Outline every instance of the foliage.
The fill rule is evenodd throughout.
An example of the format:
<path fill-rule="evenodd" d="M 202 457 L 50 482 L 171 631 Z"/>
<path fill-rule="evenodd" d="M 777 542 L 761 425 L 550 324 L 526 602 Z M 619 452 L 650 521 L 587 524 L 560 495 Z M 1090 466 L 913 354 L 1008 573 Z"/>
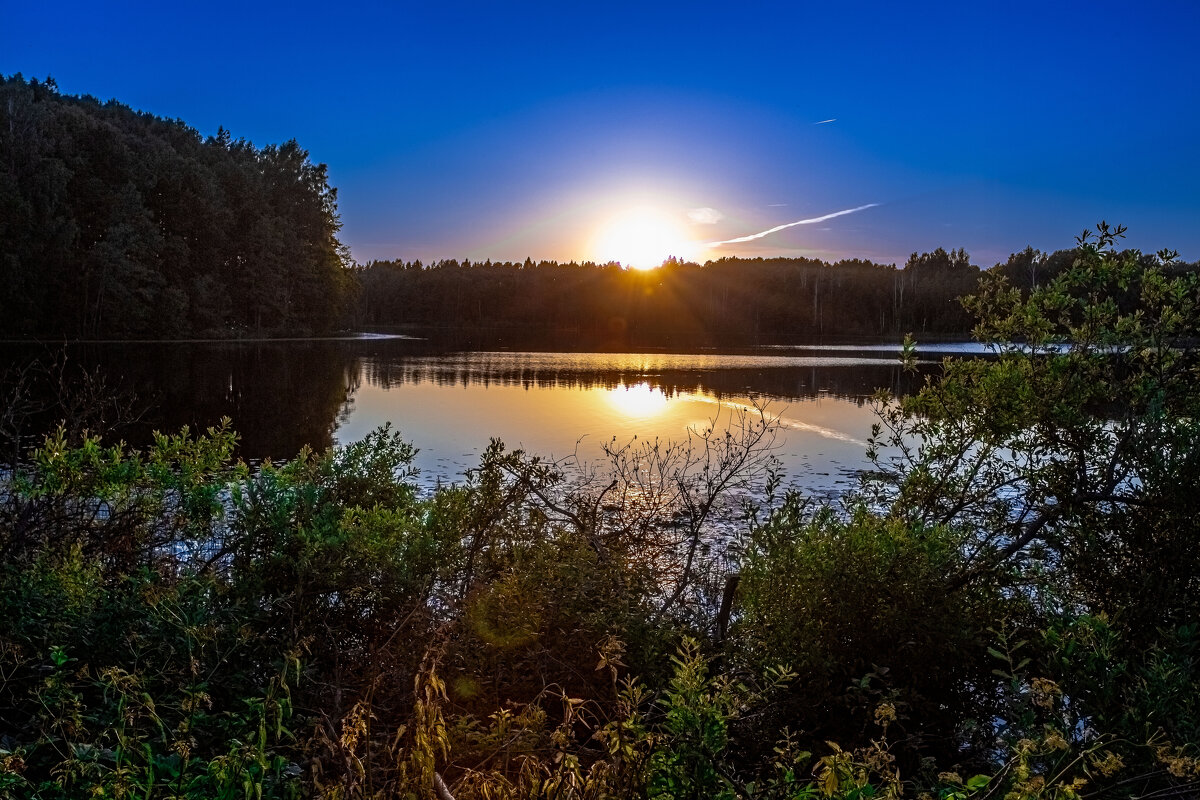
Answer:
<path fill-rule="evenodd" d="M 894 454 L 883 470 L 900 476 L 892 506 L 911 520 L 971 528 L 974 534 L 962 581 L 1016 558 L 1066 558 L 1090 562 L 1072 588 L 1083 589 L 1102 561 L 1116 567 L 1126 559 L 1109 559 L 1101 550 L 1111 547 L 1181 547 L 1166 533 L 1133 542 L 1122 536 L 1122 530 L 1144 531 L 1162 521 L 1178 530 L 1184 520 L 1169 516 L 1185 507 L 1178 487 L 1192 484 L 1197 464 L 1198 361 L 1192 343 L 1200 327 L 1200 278 L 1194 273 L 1171 274 L 1171 254 L 1163 253 L 1148 264 L 1135 253 L 1111 249 L 1121 231 L 1102 226 L 1097 241 L 1083 235 L 1074 266 L 1024 295 L 1001 276 L 990 276 L 968 304 L 982 318 L 975 335 L 998 350 L 996 359 L 949 361 L 941 378 L 883 416 L 885 431 L 876 430 L 876 442 L 893 446 Z M 1175 561 L 1184 573 L 1195 574 L 1195 563 L 1154 558 L 1157 567 Z"/>
<path fill-rule="evenodd" d="M 994 359 L 949 363 L 910 401 L 883 400 L 872 449 L 879 468 L 840 509 L 776 490 L 771 416 L 754 408 L 694 431 L 689 442 L 611 444 L 605 469 L 584 472 L 493 443 L 462 483 L 423 493 L 414 484 L 413 448 L 387 427 L 350 446 L 250 468 L 230 458 L 237 439 L 225 423 L 202 434 L 161 435 L 142 452 L 64 426 L 9 466 L 0 503 L 0 786 L 5 796 L 447 798 L 1046 798 L 1190 796 L 1200 788 L 1200 663 L 1192 487 L 1196 478 L 1198 282 L 1164 255 L 1151 259 L 1113 249 L 1120 230 L 1101 227 L 1098 240 L 1082 237 L 1071 265 L 1022 289 L 994 272 L 967 306 L 980 315 L 979 336 L 997 346 Z M 708 524 L 749 481 L 766 483 L 759 506 L 744 508 L 736 535 L 716 539 Z"/>
<path fill-rule="evenodd" d="M 962 537 L 961 556 L 949 570 L 948 589 L 959 592 L 998 581 L 1035 603 L 1040 631 L 1025 628 L 1031 669 L 1061 689 L 1068 717 L 1055 723 L 1076 758 L 1102 733 L 1116 738 L 1125 767 L 1151 786 L 1162 773 L 1156 737 L 1195 744 L 1196 715 L 1190 704 L 1166 701 L 1191 691 L 1197 677 L 1190 624 L 1196 617 L 1196 525 L 1190 489 L 1198 480 L 1198 362 L 1195 344 L 1200 333 L 1200 282 L 1194 272 L 1177 269 L 1169 251 L 1150 257 L 1114 248 L 1124 230 L 1101 224 L 1095 235 L 1080 235 L 1074 261 L 1052 278 L 1022 292 L 1000 274 L 986 276 L 979 294 L 965 302 L 981 318 L 975 334 L 998 351 L 993 359 L 951 362 L 917 396 L 885 409 L 873 443 L 880 468 L 868 496 L 889 506 L 889 515 L 911 525 L 948 527 Z"/>
<path fill-rule="evenodd" d="M 1079 255 L 1077 247 L 1044 254 L 1030 248 L 981 273 L 965 251 L 936 248 L 931 252 L 913 253 L 902 267 L 849 258 L 833 263 L 807 258 L 725 258 L 700 264 L 669 259 L 658 270 L 626 270 L 614 264 L 542 262 L 473 262 L 448 259 L 429 264 L 400 260 L 374 261 L 354 271 L 360 287 L 353 314 L 356 324 L 483 328 L 496 329 L 534 345 L 572 335 L 578 342 L 603 347 L 633 346 L 639 344 L 714 345 L 773 344 L 791 340 L 808 341 L 822 337 L 899 335 L 903 333 L 967 335 L 976 309 L 964 308 L 961 299 L 979 292 L 981 279 L 1003 277 L 1026 292 L 1066 271 Z M 1175 264 L 1173 271 L 1195 272 L 1198 264 Z"/>
<path fill-rule="evenodd" d="M 904 269 L 855 259 L 829 263 L 814 259 L 723 258 L 703 265 L 669 259 L 661 268 L 642 273 L 612 264 L 541 262 L 465 262 L 446 260 L 424 266 L 420 262 L 374 261 L 355 272 L 362 289 L 354 315 L 359 325 L 453 325 L 497 327 L 515 331 L 572 331 L 596 343 L 679 342 L 758 343 L 796 335 L 882 335 L 909 329 L 965 333 L 970 319 L 955 299 L 974 290 L 980 275 L 962 250 L 949 254 L 940 248 L 933 253 L 913 255 Z"/>
<path fill-rule="evenodd" d="M 116 102 L 61 95 L 52 80 L 41 82 L 17 75 L 0 79 L 0 265 L 5 335 L 137 338 L 329 330 L 338 320 L 351 289 L 344 250 L 337 239 L 336 191 L 328 184 L 326 166 L 313 163 L 295 141 L 259 148 L 222 130 L 206 140 L 184 123 L 137 112 Z"/>
<path fill-rule="evenodd" d="M 958 592 L 946 592 L 946 577 L 958 563 L 964 538 L 947 527 L 925 527 L 900 519 L 878 516 L 859 506 L 846 515 L 811 505 L 791 492 L 763 523 L 752 529 L 741 566 L 739 590 L 740 612 L 731 633 L 737 659 L 759 669 L 770 663 L 787 663 L 803 677 L 776 699 L 767 714 L 774 725 L 804 732 L 804 748 L 816 750 L 824 741 L 854 742 L 871 726 L 876 705 L 885 701 L 897 710 L 904 735 L 892 743 L 905 768 L 915 768 L 923 758 L 960 759 L 971 721 L 989 720 L 996 714 L 993 668 L 985 652 L 990 628 L 1004 620 L 1024 624 L 1029 610 L 1020 597 L 1006 595 L 1002 584 L 977 585 Z"/>

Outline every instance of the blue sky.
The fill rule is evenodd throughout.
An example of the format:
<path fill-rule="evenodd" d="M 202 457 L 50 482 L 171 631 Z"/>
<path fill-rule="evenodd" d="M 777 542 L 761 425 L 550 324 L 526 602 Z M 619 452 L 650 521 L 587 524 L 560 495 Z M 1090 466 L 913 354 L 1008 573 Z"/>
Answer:
<path fill-rule="evenodd" d="M 1102 219 L 1130 226 L 1130 244 L 1149 251 L 1171 246 L 1193 261 L 1200 252 L 1200 3 L 736 3 L 705 4 L 441 3 L 192 5 L 64 2 L 52 7 L 7 2 L 0 32 L 0 73 L 55 78 L 63 92 L 89 94 L 185 121 L 209 135 L 220 125 L 261 145 L 295 138 L 328 168 L 339 193 L 344 238 L 358 258 L 588 258 L 597 227 L 626 207 L 652 206 L 701 241 L 734 238 L 789 222 L 875 202 L 872 208 L 704 254 L 849 256 L 901 262 L 913 251 L 964 246 L 985 267 L 1030 244 L 1048 251 L 1071 245 L 1075 233 Z M 685 216 L 699 207 L 716 210 L 701 225 Z"/>

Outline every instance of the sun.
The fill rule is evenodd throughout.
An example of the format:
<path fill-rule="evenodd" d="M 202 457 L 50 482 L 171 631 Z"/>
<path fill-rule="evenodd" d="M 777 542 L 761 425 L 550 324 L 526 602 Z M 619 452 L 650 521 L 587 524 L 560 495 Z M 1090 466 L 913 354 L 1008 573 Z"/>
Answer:
<path fill-rule="evenodd" d="M 644 270 L 657 268 L 670 256 L 685 260 L 693 260 L 701 246 L 690 237 L 687 228 L 672 215 L 652 206 L 637 206 L 624 211 L 609 219 L 598 231 L 592 245 L 595 260 L 602 263 L 618 262 L 627 267 Z"/>

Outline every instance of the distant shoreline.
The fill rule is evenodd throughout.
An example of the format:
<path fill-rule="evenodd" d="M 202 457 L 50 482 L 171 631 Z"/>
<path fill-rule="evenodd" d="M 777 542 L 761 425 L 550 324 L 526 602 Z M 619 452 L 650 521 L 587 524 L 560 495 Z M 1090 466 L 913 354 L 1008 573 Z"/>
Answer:
<path fill-rule="evenodd" d="M 397 334 L 366 332 L 358 332 L 344 335 L 264 337 L 215 337 L 157 338 L 153 339 L 141 338 L 120 339 L 116 338 L 90 339 L 67 338 L 61 339 L 0 339 L 0 344 L 49 345 L 106 344 L 177 344 L 224 343 L 257 343 L 319 341 L 423 340 L 425 337 Z"/>

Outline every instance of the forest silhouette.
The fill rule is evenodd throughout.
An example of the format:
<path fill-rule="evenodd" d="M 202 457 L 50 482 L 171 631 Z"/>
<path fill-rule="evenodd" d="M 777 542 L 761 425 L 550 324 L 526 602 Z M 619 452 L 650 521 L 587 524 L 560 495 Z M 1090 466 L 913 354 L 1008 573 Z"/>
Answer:
<path fill-rule="evenodd" d="M 757 344 L 854 336 L 898 338 L 902 333 L 967 335 L 973 322 L 958 300 L 976 290 L 982 273 L 962 248 L 912 254 L 902 268 L 858 259 L 829 262 L 805 258 L 725 258 L 700 264 L 670 258 L 658 269 L 637 272 L 614 264 L 538 262 L 379 260 L 357 265 L 337 235 L 341 224 L 327 170 L 294 141 L 259 147 L 223 129 L 206 138 L 183 121 L 165 119 L 116 102 L 61 94 L 53 80 L 26 79 L 19 75 L 0 79 L 0 285 L 4 294 L 0 335 L 21 338 L 226 338 L 317 334 L 350 327 L 490 329 L 520 333 L 532 346 L 571 336 L 596 347 Z M 1074 248 L 1047 254 L 1028 248 L 987 270 L 1006 275 L 1016 287 L 1029 289 L 1058 275 L 1078 257 Z M 1180 264 L 1175 271 L 1195 270 L 1196 264 Z"/>

